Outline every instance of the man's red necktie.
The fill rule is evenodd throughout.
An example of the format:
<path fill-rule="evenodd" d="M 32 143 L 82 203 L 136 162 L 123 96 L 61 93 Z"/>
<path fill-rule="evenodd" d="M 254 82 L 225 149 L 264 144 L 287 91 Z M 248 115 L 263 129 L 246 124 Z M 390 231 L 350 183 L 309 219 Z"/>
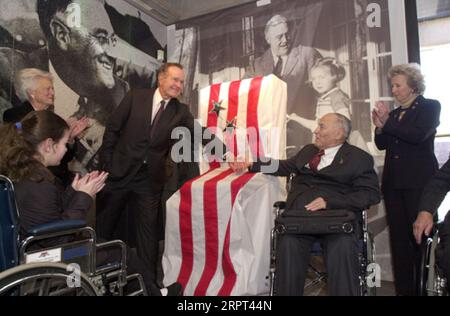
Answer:
<path fill-rule="evenodd" d="M 321 158 L 324 154 L 324 150 L 321 150 L 315 154 L 311 159 L 309 162 L 309 166 L 312 171 L 317 172 L 317 168 L 320 162 Z"/>

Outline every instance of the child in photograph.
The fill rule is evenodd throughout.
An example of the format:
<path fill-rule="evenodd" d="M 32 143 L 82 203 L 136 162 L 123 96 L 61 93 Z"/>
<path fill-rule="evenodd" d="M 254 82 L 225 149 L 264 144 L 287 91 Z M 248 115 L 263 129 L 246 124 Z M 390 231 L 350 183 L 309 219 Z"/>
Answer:
<path fill-rule="evenodd" d="M 351 120 L 351 102 L 349 96 L 338 87 L 338 83 L 345 77 L 345 70 L 343 66 L 337 63 L 335 59 L 330 57 L 326 57 L 318 60 L 311 69 L 309 76 L 310 81 L 313 88 L 319 96 L 317 101 L 316 114 L 316 119 L 321 117 L 329 113 L 339 113 Z M 294 113 L 288 115 L 288 121 L 292 120 L 309 129 L 313 132 L 317 127 L 317 121 L 303 118 Z M 367 145 L 359 131 L 352 131 L 349 137 L 348 142 L 364 150 L 368 151 Z"/>

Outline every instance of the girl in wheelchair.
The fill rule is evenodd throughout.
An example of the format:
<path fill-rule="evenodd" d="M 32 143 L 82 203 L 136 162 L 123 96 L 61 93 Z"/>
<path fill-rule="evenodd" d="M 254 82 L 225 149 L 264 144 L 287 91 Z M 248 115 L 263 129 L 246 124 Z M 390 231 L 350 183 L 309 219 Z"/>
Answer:
<path fill-rule="evenodd" d="M 12 124 L 5 124 L 0 127 L 0 173 L 10 178 L 15 184 L 15 198 L 20 214 L 20 238 L 26 237 L 27 231 L 35 226 L 60 220 L 75 219 L 85 219 L 87 212 L 91 207 L 97 193 L 104 187 L 107 176 L 107 172 L 94 171 L 82 176 L 76 175 L 71 184 L 65 189 L 58 179 L 49 171 L 48 167 L 58 165 L 67 150 L 66 146 L 69 138 L 69 127 L 66 121 L 51 111 L 32 111 L 19 122 Z M 159 289 L 140 259 L 132 251 L 127 251 L 127 264 L 129 272 L 141 274 L 149 294 L 158 296 L 165 295 L 181 295 L 181 285 L 174 283 L 166 289 Z M 99 261 L 110 260 L 116 256 L 115 251 L 105 250 L 97 255 Z M 51 246 L 47 240 L 38 245 L 42 247 Z M 67 237 L 61 237 L 57 242 L 62 242 L 61 238 Z"/>

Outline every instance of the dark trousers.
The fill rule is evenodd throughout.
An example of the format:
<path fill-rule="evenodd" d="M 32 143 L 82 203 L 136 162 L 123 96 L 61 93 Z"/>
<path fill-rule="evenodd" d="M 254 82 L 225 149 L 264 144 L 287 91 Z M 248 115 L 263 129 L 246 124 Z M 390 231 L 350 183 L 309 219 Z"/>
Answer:
<path fill-rule="evenodd" d="M 418 294 L 417 289 L 418 271 L 420 260 L 420 254 L 419 247 L 416 243 L 414 238 L 412 226 L 417 217 L 419 202 L 423 189 L 394 189 L 384 188 L 383 192 L 389 229 L 392 260 L 396 291 L 397 295 L 405 295 L 410 296 Z"/>
<path fill-rule="evenodd" d="M 355 296 L 359 295 L 359 274 L 358 251 L 358 242 L 356 234 L 334 234 L 317 236 L 286 234 L 280 236 L 279 242 L 277 247 L 276 268 L 276 281 L 275 285 L 277 295 L 286 296 L 302 296 L 303 292 L 313 243 L 317 240 L 321 241 L 323 249 L 325 263 L 328 275 L 328 284 L 329 294 L 335 296 Z"/>
<path fill-rule="evenodd" d="M 144 171 L 140 172 L 130 184 L 125 188 L 117 188 L 111 185 L 104 188 L 97 197 L 97 206 L 96 229 L 98 236 L 107 240 L 111 240 L 118 225 L 122 213 L 126 208 L 133 209 L 136 218 L 132 221 L 135 227 L 129 227 L 130 230 L 134 230 L 136 234 L 136 243 L 137 253 L 144 263 L 146 267 L 150 272 L 153 279 L 156 280 L 156 273 L 158 253 L 158 243 L 160 232 L 162 229 L 159 215 L 161 203 L 161 192 L 153 192 L 147 182 L 150 181 Z"/>

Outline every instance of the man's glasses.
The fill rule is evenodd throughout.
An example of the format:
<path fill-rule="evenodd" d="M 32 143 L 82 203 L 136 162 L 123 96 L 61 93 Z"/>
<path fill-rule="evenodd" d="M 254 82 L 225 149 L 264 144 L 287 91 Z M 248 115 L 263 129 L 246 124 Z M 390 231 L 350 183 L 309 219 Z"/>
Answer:
<path fill-rule="evenodd" d="M 89 32 L 88 35 L 89 37 L 95 39 L 99 44 L 103 46 L 106 45 L 111 45 L 115 47 L 117 43 L 117 37 L 115 33 L 108 35 L 108 31 L 104 29 L 97 29 L 94 34 Z M 72 30 L 63 20 L 59 19 L 57 20 L 62 24 L 71 32 Z"/>
<path fill-rule="evenodd" d="M 99 44 L 103 46 L 106 45 L 111 45 L 114 47 L 116 46 L 117 42 L 117 37 L 115 33 L 113 33 L 109 35 L 106 33 L 101 32 L 96 34 L 89 33 L 89 36 L 96 39 Z"/>

